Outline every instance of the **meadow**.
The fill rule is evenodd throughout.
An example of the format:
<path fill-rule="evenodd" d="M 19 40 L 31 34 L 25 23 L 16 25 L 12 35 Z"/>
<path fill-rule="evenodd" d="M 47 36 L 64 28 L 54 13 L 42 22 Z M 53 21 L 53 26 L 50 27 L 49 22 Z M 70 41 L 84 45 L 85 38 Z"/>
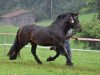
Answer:
<path fill-rule="evenodd" d="M 59 56 L 55 61 L 49 62 L 46 61 L 49 56 L 51 56 L 55 55 L 55 52 L 54 51 L 50 51 L 49 48 L 42 48 L 38 47 L 37 50 L 37 54 L 43 63 L 42 65 L 39 65 L 35 60 L 31 53 L 31 48 L 29 47 L 24 47 L 21 51 L 21 58 L 17 58 L 17 59 L 13 61 L 9 60 L 9 59 L 6 55 L 9 50 L 11 46 L 6 46 L 6 49 L 5 46 L 0 46 L 0 75 L 100 75 L 100 52 L 78 51 L 76 51 L 72 50 L 73 56 L 72 60 L 73 58 L 74 67 L 70 67 L 65 65 L 66 61 L 65 57 L 63 56 Z M 0 33 L 4 33 L 2 32 L 9 33 L 16 33 L 18 29 L 18 27 L 10 26 L 0 26 Z M 36 23 L 39 25 L 44 26 L 51 25 L 49 24 L 53 21 L 49 20 L 45 20 L 47 21 L 43 21 Z M 13 43 L 15 36 L 13 35 L 7 35 L 7 39 L 6 42 L 9 43 Z M 82 45 L 84 44 L 75 44 L 72 39 L 71 42 L 71 47 L 74 48 L 82 48 Z M 80 18 L 80 21 L 84 21 L 84 20 L 88 21 L 91 19 L 85 20 L 87 19 L 84 19 L 89 17 L 89 15 L 85 15 L 85 18 L 83 14 Z M 6 35 L 0 35 L 0 44 L 2 43 L 3 45 L 5 37 L 4 36 Z M 90 16 L 92 15 L 94 14 L 90 14 Z"/>
<path fill-rule="evenodd" d="M 51 62 L 47 62 L 46 59 L 50 56 L 56 55 L 54 51 L 51 51 L 47 48 L 37 48 L 37 54 L 42 62 L 44 63 L 41 65 L 36 62 L 31 53 L 30 48 L 24 47 L 21 51 L 21 58 L 16 58 L 18 59 L 13 61 L 9 60 L 9 59 L 6 55 L 8 51 L 10 48 L 10 46 L 7 46 L 6 50 L 4 52 L 5 47 L 4 46 L 0 46 L 0 74 L 3 75 L 99 75 L 100 73 L 100 52 L 90 52 L 86 51 L 88 52 L 76 51 L 72 51 L 73 55 L 73 56 L 72 60 L 73 58 L 74 67 L 70 67 L 65 65 L 66 60 L 64 56 L 59 56 L 56 60 Z"/>

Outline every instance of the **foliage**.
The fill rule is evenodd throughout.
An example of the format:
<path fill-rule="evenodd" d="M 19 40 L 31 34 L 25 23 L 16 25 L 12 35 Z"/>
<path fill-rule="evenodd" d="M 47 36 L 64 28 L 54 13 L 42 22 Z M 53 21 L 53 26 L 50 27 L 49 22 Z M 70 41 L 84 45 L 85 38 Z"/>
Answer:
<path fill-rule="evenodd" d="M 83 37 L 87 38 L 85 37 L 90 38 L 95 38 L 100 39 L 100 28 L 99 30 L 100 26 L 100 21 L 96 19 L 96 16 L 92 14 L 89 16 L 89 15 L 88 13 L 88 17 L 85 16 L 86 18 L 91 17 L 92 18 L 86 19 L 88 21 L 85 21 L 81 20 L 81 22 L 83 29 L 82 34 L 81 32 L 80 36 Z M 100 50 L 100 42 L 89 42 L 87 43 L 90 48 L 92 49 L 96 49 Z M 83 18 L 83 17 L 82 16 L 82 18 Z"/>
<path fill-rule="evenodd" d="M 8 0 L 10 1 L 6 0 L 0 0 L 0 15 L 6 14 L 6 13 L 21 9 L 30 10 L 36 15 L 36 19 L 37 21 L 40 20 L 49 19 L 54 18 L 59 14 L 67 12 L 74 12 L 78 11 L 83 7 L 84 3 L 84 1 L 80 0 L 75 1 L 77 0 Z M 52 6 L 51 4 L 52 2 Z"/>
<path fill-rule="evenodd" d="M 85 4 L 83 8 L 81 10 L 82 13 L 86 12 L 84 13 L 96 12 L 97 10 L 97 3 L 96 5 L 97 0 L 84 0 Z"/>

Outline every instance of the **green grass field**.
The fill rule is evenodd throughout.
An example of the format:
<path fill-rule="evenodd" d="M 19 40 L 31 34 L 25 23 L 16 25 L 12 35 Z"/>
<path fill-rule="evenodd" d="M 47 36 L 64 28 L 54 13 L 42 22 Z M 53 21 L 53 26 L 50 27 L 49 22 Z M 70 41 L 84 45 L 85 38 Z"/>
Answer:
<path fill-rule="evenodd" d="M 46 59 L 50 56 L 56 55 L 54 51 L 50 51 L 49 49 L 45 48 L 37 48 L 37 54 L 43 63 L 44 64 L 40 65 L 36 62 L 31 53 L 30 48 L 26 48 L 26 47 L 21 50 L 21 58 L 16 59 L 18 60 L 10 61 L 8 58 L 5 54 L 7 53 L 10 47 L 7 46 L 5 51 L 5 47 L 4 46 L 0 46 L 0 75 L 100 75 L 100 52 L 88 52 L 76 51 L 72 51 L 73 53 L 73 59 L 74 67 L 69 67 L 65 65 L 65 62 L 66 60 L 64 56 L 59 56 L 56 60 L 51 62 L 47 62 Z"/>
<path fill-rule="evenodd" d="M 10 61 L 9 59 L 6 55 L 11 46 L 0 46 L 0 75 L 100 75 L 100 52 L 90 52 L 86 51 L 88 52 L 76 51 L 72 51 L 73 55 L 73 59 L 74 67 L 69 67 L 65 65 L 66 60 L 64 56 L 62 56 L 58 57 L 55 61 L 51 62 L 47 62 L 46 59 L 50 56 L 56 55 L 55 54 L 55 52 L 53 51 L 48 50 L 50 49 L 44 48 L 37 48 L 37 54 L 43 63 L 42 65 L 37 64 L 37 63 L 33 57 L 31 53 L 31 48 L 28 48 L 24 47 L 21 51 L 21 58 L 16 59 L 18 60 Z M 0 26 L 0 33 L 16 33 L 18 29 L 18 27 L 10 26 Z M 36 23 L 41 26 L 46 26 L 50 25 L 52 21 L 45 20 L 47 21 L 43 21 Z M 83 43 L 75 44 L 72 39 L 71 42 L 71 47 L 74 48 L 82 48 Z M 15 38 L 15 36 L 13 35 L 7 35 L 7 39 L 6 42 L 9 43 L 13 43 L 13 42 Z M 88 15 L 83 15 L 80 17 L 80 21 L 89 21 L 91 18 L 87 20 L 86 18 L 90 17 L 92 15 L 92 16 L 95 14 L 93 14 Z M 0 45 L 1 43 L 3 44 L 5 39 L 5 35 L 0 35 Z"/>

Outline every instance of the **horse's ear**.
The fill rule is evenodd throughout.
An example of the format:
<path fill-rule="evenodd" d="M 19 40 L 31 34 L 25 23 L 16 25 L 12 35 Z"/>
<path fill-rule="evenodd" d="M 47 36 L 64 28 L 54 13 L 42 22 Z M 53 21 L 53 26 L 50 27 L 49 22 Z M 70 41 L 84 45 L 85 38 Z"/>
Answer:
<path fill-rule="evenodd" d="M 76 17 L 74 16 L 78 16 L 79 12 L 75 13 L 71 13 L 71 16 Z"/>
<path fill-rule="evenodd" d="M 80 13 L 78 12 L 74 14 L 76 15 L 76 16 Z"/>

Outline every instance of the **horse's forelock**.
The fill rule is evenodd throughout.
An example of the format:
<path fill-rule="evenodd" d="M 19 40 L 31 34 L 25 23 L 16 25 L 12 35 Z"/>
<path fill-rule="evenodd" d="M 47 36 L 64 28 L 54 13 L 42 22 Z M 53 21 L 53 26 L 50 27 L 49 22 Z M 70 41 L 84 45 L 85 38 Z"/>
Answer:
<path fill-rule="evenodd" d="M 71 13 L 72 18 L 73 17 L 78 16 L 79 13 Z"/>

